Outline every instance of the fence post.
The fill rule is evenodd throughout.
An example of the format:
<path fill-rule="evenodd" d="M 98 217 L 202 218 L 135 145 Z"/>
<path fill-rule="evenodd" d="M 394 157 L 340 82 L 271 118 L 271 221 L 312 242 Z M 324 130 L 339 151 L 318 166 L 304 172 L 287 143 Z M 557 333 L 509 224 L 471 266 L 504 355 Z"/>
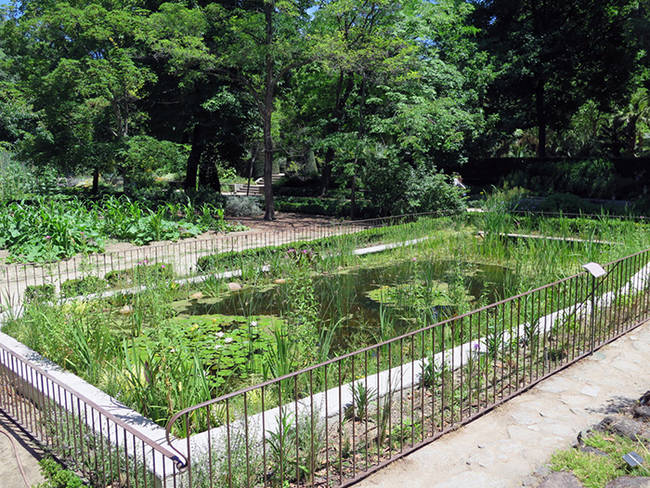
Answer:
<path fill-rule="evenodd" d="M 590 319 L 591 335 L 591 349 L 590 353 L 593 354 L 595 347 L 595 313 L 596 299 L 597 279 L 607 275 L 607 273 L 601 265 L 595 262 L 591 262 L 583 265 L 583 268 L 588 271 L 592 278 L 591 301 L 591 315 Z"/>

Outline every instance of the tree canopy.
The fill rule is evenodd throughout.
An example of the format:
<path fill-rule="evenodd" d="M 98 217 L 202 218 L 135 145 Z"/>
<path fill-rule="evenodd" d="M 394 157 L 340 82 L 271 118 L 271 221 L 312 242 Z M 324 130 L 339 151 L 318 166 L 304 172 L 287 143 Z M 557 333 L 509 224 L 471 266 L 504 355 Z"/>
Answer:
<path fill-rule="evenodd" d="M 508 0 L 370 0 L 240 0 L 155 2 L 150 0 L 16 0 L 2 12 L 0 24 L 0 142 L 31 165 L 53 167 L 65 173 L 93 172 L 96 190 L 100 174 L 115 173 L 137 186 L 145 175 L 171 167 L 181 174 L 187 195 L 203 190 L 220 193 L 223 172 L 264 177 L 266 218 L 274 219 L 273 173 L 281 168 L 304 179 L 316 179 L 320 196 L 336 193 L 350 200 L 353 215 L 360 197 L 386 212 L 409 210 L 409 187 L 438 188 L 438 174 L 456 172 L 468 158 L 508 155 L 601 155 L 642 155 L 647 151 L 650 30 L 648 26 L 649 3 L 629 0 L 522 1 Z"/>

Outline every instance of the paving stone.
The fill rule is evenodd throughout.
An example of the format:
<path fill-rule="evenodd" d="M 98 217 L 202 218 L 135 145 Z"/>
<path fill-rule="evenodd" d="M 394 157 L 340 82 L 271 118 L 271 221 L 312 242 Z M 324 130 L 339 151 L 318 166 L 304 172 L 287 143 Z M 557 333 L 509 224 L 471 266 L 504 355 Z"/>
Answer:
<path fill-rule="evenodd" d="M 558 436 L 564 437 L 571 436 L 576 434 L 576 430 L 574 426 L 565 424 L 557 423 L 551 424 L 544 424 L 541 428 L 543 432 L 552 434 Z"/>
<path fill-rule="evenodd" d="M 628 372 L 633 373 L 636 369 L 634 362 L 627 359 L 622 359 L 614 362 L 608 363 L 608 367 L 609 366 L 624 372 Z"/>
<path fill-rule="evenodd" d="M 650 488 L 650 477 L 637 477 L 625 476 L 616 479 L 608 483 L 605 488 Z"/>
<path fill-rule="evenodd" d="M 580 394 L 581 393 L 585 395 L 593 397 L 597 397 L 599 392 L 600 392 L 600 388 L 595 386 L 586 386 L 580 390 Z"/>
<path fill-rule="evenodd" d="M 524 425 L 528 426 L 540 423 L 542 420 L 541 416 L 538 413 L 530 411 L 521 411 L 515 412 L 512 415 L 513 418 L 518 425 Z"/>
<path fill-rule="evenodd" d="M 503 488 L 503 486 L 499 480 L 497 480 L 486 478 L 485 474 L 481 471 L 467 471 L 449 479 L 445 482 L 434 485 L 438 488 Z"/>
<path fill-rule="evenodd" d="M 583 485 L 579 481 L 572 473 L 566 472 L 555 472 L 545 478 L 539 486 L 539 488 L 583 488 Z"/>
<path fill-rule="evenodd" d="M 521 487 L 523 482 L 529 488 L 537 487 L 547 473 L 535 473 L 537 468 L 547 462 L 557 449 L 565 449 L 573 443 L 579 430 L 586 430 L 604 418 L 603 408 L 621 398 L 638 398 L 639 394 L 647 389 L 647 362 L 631 345 L 630 336 L 624 336 L 616 342 L 622 345 L 612 353 L 613 344 L 605 345 L 602 350 L 606 356 L 637 365 L 634 374 L 609 369 L 603 370 L 603 361 L 581 361 L 537 385 L 517 398 L 502 405 L 482 417 L 410 455 L 360 482 L 358 488 L 391 488 L 403 486 L 410 488 L 510 488 Z M 650 357 L 650 323 L 637 329 L 638 343 L 644 347 L 645 358 Z M 581 392 L 582 388 L 600 388 L 596 398 Z M 574 479 L 565 478 L 571 488 L 583 487 Z M 564 486 L 547 483 L 546 488 L 559 488 Z M 639 422 L 650 429 L 650 422 Z M 491 453 L 494 457 L 490 459 L 484 453 Z M 538 417 L 535 421 L 530 412 Z"/>
<path fill-rule="evenodd" d="M 566 391 L 572 388 L 572 384 L 567 380 L 563 378 L 550 378 L 537 386 L 536 389 L 546 392 L 553 393 L 561 393 Z"/>

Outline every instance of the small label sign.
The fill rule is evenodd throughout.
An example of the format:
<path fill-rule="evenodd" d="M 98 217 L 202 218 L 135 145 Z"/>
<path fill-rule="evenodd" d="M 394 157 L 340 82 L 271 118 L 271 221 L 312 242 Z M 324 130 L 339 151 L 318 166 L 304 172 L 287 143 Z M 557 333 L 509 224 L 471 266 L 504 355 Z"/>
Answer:
<path fill-rule="evenodd" d="M 594 262 L 591 262 L 584 265 L 583 264 L 583 268 L 587 270 L 590 274 L 596 278 L 603 277 L 606 273 L 606 272 L 603 267 L 599 264 Z"/>
<path fill-rule="evenodd" d="M 632 451 L 624 455 L 622 458 L 630 467 L 634 467 L 642 465 L 644 460 L 643 459 L 638 453 Z"/>

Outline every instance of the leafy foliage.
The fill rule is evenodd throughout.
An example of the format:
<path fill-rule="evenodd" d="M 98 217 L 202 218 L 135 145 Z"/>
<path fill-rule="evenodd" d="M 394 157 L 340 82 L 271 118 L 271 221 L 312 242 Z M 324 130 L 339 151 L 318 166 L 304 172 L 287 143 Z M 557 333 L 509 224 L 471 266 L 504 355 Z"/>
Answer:
<path fill-rule="evenodd" d="M 142 204 L 124 197 L 120 198 L 110 197 L 100 202 L 89 205 L 78 199 L 61 199 L 37 198 L 33 205 L 24 202 L 8 204 L 0 209 L 0 248 L 9 249 L 13 260 L 32 262 L 52 260 L 77 254 L 102 251 L 107 238 L 119 239 L 140 245 L 157 240 L 174 240 L 197 235 L 208 230 L 224 231 L 232 228 L 225 222 L 223 210 L 206 203 L 201 206 L 168 204 L 153 210 Z"/>

